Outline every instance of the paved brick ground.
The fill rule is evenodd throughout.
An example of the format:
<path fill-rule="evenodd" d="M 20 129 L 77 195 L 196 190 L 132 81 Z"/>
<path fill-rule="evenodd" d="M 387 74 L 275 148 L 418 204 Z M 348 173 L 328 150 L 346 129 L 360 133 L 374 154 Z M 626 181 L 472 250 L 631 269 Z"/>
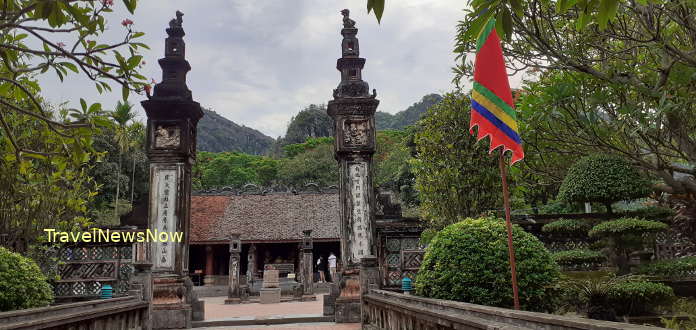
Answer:
<path fill-rule="evenodd" d="M 233 329 L 256 330 L 270 330 L 274 329 L 285 330 L 325 330 L 323 329 L 332 330 L 355 330 L 360 329 L 360 324 L 347 324 L 325 323 L 306 323 L 304 324 L 289 324 L 283 325 L 261 326 L 248 326 L 226 327 L 218 327 L 194 328 L 197 330 L 224 330 Z"/>
<path fill-rule="evenodd" d="M 202 298 L 205 302 L 205 320 L 227 319 L 237 317 L 265 316 L 288 315 L 308 315 L 306 314 L 321 315 L 323 312 L 323 295 L 317 295 L 317 300 L 308 302 L 287 302 L 276 304 L 265 304 L 255 303 L 247 304 L 225 305 L 224 301 L 226 297 L 212 297 Z"/>
<path fill-rule="evenodd" d="M 304 302 L 288 302 L 276 304 L 263 304 L 255 303 L 249 304 L 227 305 L 224 304 L 225 297 L 212 297 L 202 298 L 205 302 L 205 320 L 220 320 L 236 318 L 261 317 L 265 317 L 289 315 L 297 316 L 302 315 L 321 315 L 323 312 L 323 294 L 319 294 L 316 301 Z M 205 330 L 239 329 L 250 330 L 268 330 L 272 329 L 289 330 L 355 330 L 360 329 L 360 324 L 340 324 L 324 322 L 320 323 L 300 323 L 279 325 L 259 326 L 209 327 L 196 329 Z"/>

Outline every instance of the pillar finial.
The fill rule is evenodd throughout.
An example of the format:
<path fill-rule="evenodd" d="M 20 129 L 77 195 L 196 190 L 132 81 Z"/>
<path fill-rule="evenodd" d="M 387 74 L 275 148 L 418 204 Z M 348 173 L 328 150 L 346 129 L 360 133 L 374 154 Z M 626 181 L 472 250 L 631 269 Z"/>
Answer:
<path fill-rule="evenodd" d="M 169 21 L 169 26 L 166 30 L 168 36 L 165 40 L 165 57 L 158 60 L 163 73 L 161 82 L 155 85 L 152 98 L 169 99 L 177 99 L 192 100 L 192 95 L 186 84 L 186 75 L 191 68 L 189 63 L 185 58 L 185 43 L 183 39 L 185 32 L 182 26 L 184 13 L 177 10 L 174 18 Z"/>
<path fill-rule="evenodd" d="M 344 9 L 340 12 L 343 17 L 343 28 L 341 31 L 343 38 L 341 46 L 342 50 L 342 57 L 338 59 L 336 68 L 341 72 L 341 81 L 333 93 L 334 99 L 342 98 L 369 97 L 375 97 L 377 92 L 373 89 L 373 95 L 369 95 L 369 84 L 362 80 L 362 70 L 365 63 L 365 59 L 359 57 L 359 41 L 357 37 L 358 30 L 355 26 L 355 21 L 349 18 L 349 9 Z"/>

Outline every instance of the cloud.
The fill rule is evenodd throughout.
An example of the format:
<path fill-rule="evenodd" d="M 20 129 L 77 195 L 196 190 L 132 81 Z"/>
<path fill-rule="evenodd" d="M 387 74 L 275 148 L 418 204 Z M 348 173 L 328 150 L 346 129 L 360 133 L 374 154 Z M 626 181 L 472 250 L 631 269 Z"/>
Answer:
<path fill-rule="evenodd" d="M 352 17 L 358 23 L 361 54 L 367 61 L 363 76 L 377 92 L 381 102 L 378 110 L 395 113 L 404 109 L 420 99 L 425 94 L 450 90 L 454 58 L 452 54 L 456 22 L 464 17 L 460 0 L 404 0 L 387 2 L 382 24 L 377 24 L 375 17 L 366 13 L 365 0 L 343 1 L 308 0 L 283 1 L 207 0 L 141 0 L 135 15 L 128 14 L 118 0 L 114 13 L 108 17 L 111 29 L 105 37 L 115 41 L 123 34 L 119 21 L 127 17 L 133 20 L 137 29 L 146 32 L 144 40 L 152 49 L 144 55 L 147 65 L 143 70 L 146 76 L 161 80 L 161 72 L 156 60 L 163 56 L 165 28 L 177 9 L 185 13 L 184 22 L 187 58 L 193 67 L 188 76 L 188 85 L 197 101 L 238 124 L 255 128 L 273 137 L 284 135 L 289 119 L 309 103 L 327 103 L 340 79 L 335 63 L 340 54 L 341 8 L 350 8 Z M 93 102 L 103 102 L 106 108 L 112 107 L 120 97 L 120 91 L 107 95 L 98 95 L 91 82 L 86 79 L 69 79 L 61 85 L 56 78 L 47 75 L 41 78 L 45 96 L 54 102 L 69 101 L 75 107 L 81 97 Z M 135 95 L 131 102 L 139 102 L 144 97 Z"/>

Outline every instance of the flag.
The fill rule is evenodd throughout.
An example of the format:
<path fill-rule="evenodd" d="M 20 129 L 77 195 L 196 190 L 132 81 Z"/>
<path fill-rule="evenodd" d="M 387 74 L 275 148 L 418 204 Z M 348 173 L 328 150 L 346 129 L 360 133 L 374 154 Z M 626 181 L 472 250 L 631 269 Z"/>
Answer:
<path fill-rule="evenodd" d="M 503 146 L 503 152 L 512 151 L 511 164 L 524 158 L 524 153 L 517 123 L 515 110 L 501 47 L 495 28 L 495 20 L 491 19 L 479 34 L 477 41 L 477 50 L 474 69 L 474 84 L 471 96 L 471 104 L 470 133 L 474 135 L 474 126 L 478 126 L 477 141 L 490 135 L 490 146 L 489 153 L 500 146 Z"/>

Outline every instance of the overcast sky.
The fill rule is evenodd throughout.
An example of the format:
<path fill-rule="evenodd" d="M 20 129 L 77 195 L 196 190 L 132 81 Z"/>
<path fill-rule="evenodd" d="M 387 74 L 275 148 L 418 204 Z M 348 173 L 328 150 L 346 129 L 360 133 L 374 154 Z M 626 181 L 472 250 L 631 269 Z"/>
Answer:
<path fill-rule="evenodd" d="M 122 19 L 129 18 L 135 22 L 133 29 L 147 33 L 143 40 L 152 49 L 143 54 L 146 64 L 143 71 L 147 77 L 160 81 L 162 74 L 156 59 L 163 57 L 165 28 L 177 9 L 183 12 L 187 58 L 193 68 L 188 75 L 188 85 L 196 101 L 236 123 L 254 128 L 274 137 L 283 135 L 291 117 L 310 103 L 327 103 L 341 76 L 334 66 L 340 54 L 341 9 L 348 7 L 359 31 L 361 57 L 368 59 L 362 76 L 377 92 L 381 101 L 378 110 L 393 113 L 403 110 L 426 94 L 434 92 L 442 93 L 450 90 L 454 60 L 452 53 L 456 22 L 464 17 L 462 0 L 401 0 L 387 1 L 384 17 L 380 26 L 373 15 L 367 16 L 364 0 L 140 0 L 135 15 L 129 15 L 120 0 L 114 0 L 115 12 L 107 16 L 110 31 L 104 37 L 113 43 L 123 36 Z M 75 108 L 80 97 L 92 102 L 101 102 L 109 110 L 120 98 L 120 88 L 110 95 L 99 95 L 91 82 L 73 76 L 62 84 L 51 73 L 42 78 L 43 94 L 54 102 L 69 101 Z M 130 102 L 140 102 L 144 97 L 131 94 Z M 144 119 L 144 112 L 138 103 L 137 108 Z"/>

